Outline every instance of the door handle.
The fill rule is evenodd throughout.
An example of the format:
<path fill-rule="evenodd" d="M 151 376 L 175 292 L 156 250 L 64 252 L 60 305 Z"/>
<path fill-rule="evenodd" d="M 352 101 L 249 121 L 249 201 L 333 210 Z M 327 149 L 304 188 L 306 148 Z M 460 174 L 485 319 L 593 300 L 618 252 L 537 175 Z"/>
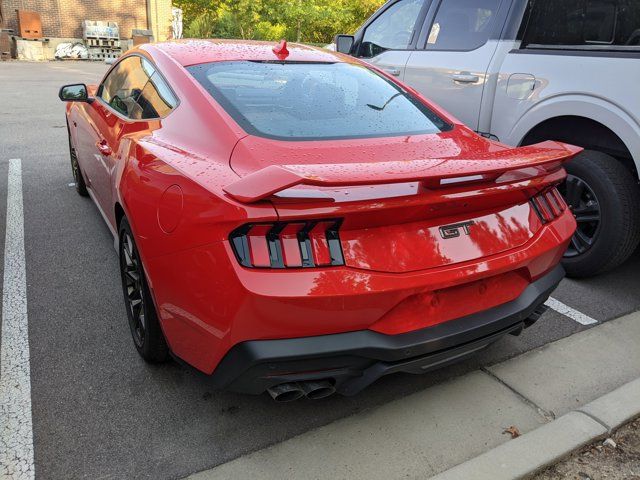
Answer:
<path fill-rule="evenodd" d="M 385 68 L 384 71 L 389 74 L 393 76 L 400 76 L 401 72 L 400 69 L 394 68 Z"/>
<path fill-rule="evenodd" d="M 480 79 L 478 75 L 475 75 L 468 72 L 459 72 L 461 73 L 454 74 L 450 77 L 456 82 L 463 83 L 475 83 L 479 82 Z"/>
<path fill-rule="evenodd" d="M 109 156 L 112 154 L 112 150 L 106 141 L 106 140 L 103 139 L 96 143 L 96 145 L 101 154 L 105 156 Z"/>

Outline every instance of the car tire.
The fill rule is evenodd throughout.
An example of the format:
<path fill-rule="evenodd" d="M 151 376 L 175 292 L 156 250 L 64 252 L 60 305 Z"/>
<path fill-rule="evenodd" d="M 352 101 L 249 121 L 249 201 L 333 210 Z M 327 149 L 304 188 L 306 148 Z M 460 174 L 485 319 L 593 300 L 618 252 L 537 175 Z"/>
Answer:
<path fill-rule="evenodd" d="M 85 181 L 79 165 L 76 152 L 72 144 L 70 132 L 67 125 L 68 135 L 68 139 L 70 156 L 72 172 L 75 184 L 75 189 L 79 195 L 85 197 L 89 195 Z"/>
<path fill-rule="evenodd" d="M 568 276 L 577 278 L 598 275 L 619 266 L 634 252 L 640 242 L 640 187 L 630 171 L 613 157 L 598 151 L 585 150 L 566 165 L 568 177 L 560 189 L 571 208 L 578 223 L 576 232 L 562 262 Z"/>
<path fill-rule="evenodd" d="M 169 350 L 158 319 L 153 299 L 150 293 L 143 266 L 138 251 L 131 228 L 126 218 L 122 218 L 119 228 L 119 247 L 120 267 L 124 299 L 131 333 L 137 351 L 144 360 L 151 363 L 158 363 L 166 361 L 169 357 Z"/>

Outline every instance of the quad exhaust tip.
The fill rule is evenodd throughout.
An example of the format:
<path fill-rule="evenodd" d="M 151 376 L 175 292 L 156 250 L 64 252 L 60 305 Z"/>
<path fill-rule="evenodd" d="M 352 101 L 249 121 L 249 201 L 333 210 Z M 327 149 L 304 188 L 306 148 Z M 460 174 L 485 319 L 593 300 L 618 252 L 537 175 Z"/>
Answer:
<path fill-rule="evenodd" d="M 266 389 L 270 395 L 275 401 L 284 403 L 297 400 L 305 396 L 310 399 L 315 400 L 325 398 L 335 393 L 335 387 L 329 380 L 319 380 L 317 381 L 295 382 L 280 384 Z"/>
<path fill-rule="evenodd" d="M 294 401 L 299 399 L 304 396 L 304 392 L 298 383 L 284 383 L 268 388 L 267 390 L 271 396 L 275 401 L 284 403 Z"/>
<path fill-rule="evenodd" d="M 335 393 L 335 388 L 332 383 L 326 380 L 319 381 L 313 381 L 305 382 L 301 383 L 302 388 L 307 398 L 314 400 L 325 398 Z"/>

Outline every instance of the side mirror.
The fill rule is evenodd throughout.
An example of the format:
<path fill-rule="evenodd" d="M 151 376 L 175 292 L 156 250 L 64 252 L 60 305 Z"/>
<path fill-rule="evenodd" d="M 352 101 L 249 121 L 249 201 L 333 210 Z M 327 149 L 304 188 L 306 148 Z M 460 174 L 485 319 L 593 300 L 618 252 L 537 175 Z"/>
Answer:
<path fill-rule="evenodd" d="M 85 102 L 91 103 L 93 99 L 88 96 L 87 88 L 85 84 L 72 84 L 70 85 L 66 85 L 61 87 L 59 91 L 59 96 L 60 100 L 70 102 L 68 101 Z"/>
<path fill-rule="evenodd" d="M 350 54 L 356 38 L 352 35 L 345 35 L 341 34 L 335 36 L 334 42 L 336 46 L 336 51 L 345 54 Z"/>

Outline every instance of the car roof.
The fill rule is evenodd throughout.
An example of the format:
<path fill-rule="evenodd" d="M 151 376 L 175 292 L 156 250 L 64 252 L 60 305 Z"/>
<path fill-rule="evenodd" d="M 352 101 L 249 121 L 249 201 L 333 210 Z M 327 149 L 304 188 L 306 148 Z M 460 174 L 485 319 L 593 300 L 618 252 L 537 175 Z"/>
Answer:
<path fill-rule="evenodd" d="M 240 40 L 208 39 L 180 39 L 166 42 L 142 45 L 140 48 L 148 51 L 156 49 L 161 51 L 183 66 L 187 66 L 218 61 L 233 61 L 250 60 L 257 61 L 282 60 L 274 53 L 273 48 L 279 44 L 275 42 Z M 345 56 L 334 52 L 316 47 L 294 43 L 286 45 L 289 53 L 285 61 L 312 62 L 324 62 L 331 63 L 348 61 Z"/>

